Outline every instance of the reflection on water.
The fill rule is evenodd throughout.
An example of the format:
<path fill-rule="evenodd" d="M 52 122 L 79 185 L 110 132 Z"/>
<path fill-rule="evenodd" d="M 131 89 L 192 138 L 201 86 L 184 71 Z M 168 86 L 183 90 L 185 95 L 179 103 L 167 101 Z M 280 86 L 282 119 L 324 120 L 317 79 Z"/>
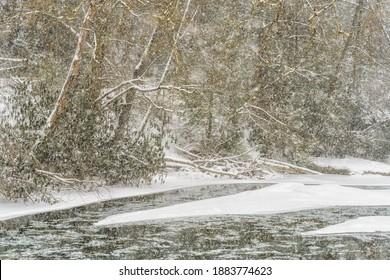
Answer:
<path fill-rule="evenodd" d="M 162 194 L 150 195 L 101 203 L 48 214 L 41 214 L 0 223 L 0 259 L 7 259 L 390 259 L 390 233 L 317 236 L 302 236 L 301 233 L 362 216 L 390 215 L 390 207 L 342 207 L 283 214 L 260 215 L 222 216 L 187 218 L 130 224 L 125 226 L 101 228 L 92 225 L 99 220 L 113 214 L 165 206 L 178 203 L 230 194 L 264 187 L 266 185 L 256 185 L 247 184 L 241 185 L 211 186 L 172 191 Z"/>

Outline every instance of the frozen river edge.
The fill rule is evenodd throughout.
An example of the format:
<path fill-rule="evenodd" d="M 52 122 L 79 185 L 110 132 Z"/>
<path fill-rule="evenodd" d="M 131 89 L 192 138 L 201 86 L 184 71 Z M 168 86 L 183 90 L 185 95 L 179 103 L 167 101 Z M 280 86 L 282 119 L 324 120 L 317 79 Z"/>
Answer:
<path fill-rule="evenodd" d="M 38 203 L 11 202 L 0 199 L 0 221 L 40 213 L 69 209 L 94 203 L 113 200 L 120 198 L 134 197 L 143 195 L 163 193 L 167 191 L 207 185 L 261 183 L 276 185 L 258 191 L 257 199 L 250 191 L 230 196 L 209 199 L 184 204 L 142 211 L 111 216 L 95 224 L 101 226 L 146 220 L 164 218 L 174 218 L 179 216 L 171 213 L 180 213 L 180 217 L 185 217 L 209 215 L 238 214 L 259 214 L 287 212 L 337 206 L 369 206 L 390 205 L 390 191 L 386 190 L 390 183 L 389 177 L 377 175 L 355 175 L 351 176 L 333 175 L 301 175 L 279 176 L 264 180 L 235 180 L 223 178 L 215 178 L 204 174 L 192 173 L 185 174 L 179 173 L 170 173 L 163 184 L 156 183 L 148 186 L 133 187 L 117 186 L 109 188 L 103 188 L 93 192 L 77 193 L 73 191 L 63 192 L 57 195 L 60 202 L 53 205 Z M 383 190 L 364 190 L 356 188 L 348 188 L 347 186 L 361 187 L 366 186 L 372 186 L 376 188 L 383 188 Z M 218 207 L 211 208 L 206 206 L 218 203 Z M 192 211 L 191 206 L 201 210 Z M 190 209 L 182 210 L 189 205 Z M 257 205 L 261 205 L 260 209 Z"/>

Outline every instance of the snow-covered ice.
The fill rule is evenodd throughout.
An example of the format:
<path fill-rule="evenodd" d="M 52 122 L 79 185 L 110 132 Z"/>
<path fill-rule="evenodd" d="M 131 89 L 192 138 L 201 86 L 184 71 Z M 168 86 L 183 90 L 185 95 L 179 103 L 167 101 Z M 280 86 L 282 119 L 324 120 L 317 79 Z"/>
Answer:
<path fill-rule="evenodd" d="M 245 183 L 257 183 L 261 181 L 256 179 L 243 180 L 224 178 L 215 178 L 206 174 L 197 172 L 171 172 L 165 179 L 163 184 L 157 182 L 150 185 L 143 185 L 138 187 L 120 186 L 101 187 L 93 191 L 77 192 L 72 189 L 67 191 L 62 191 L 59 193 L 53 193 L 53 196 L 60 201 L 52 205 L 44 203 L 20 202 L 22 201 L 15 202 L 9 201 L 0 195 L 0 221 L 33 214 L 68 209 L 75 207 L 114 199 L 144 195 L 164 192 L 172 190 L 192 187 L 206 185 Z"/>
<path fill-rule="evenodd" d="M 375 187 L 390 186 L 390 176 L 372 175 L 366 171 L 387 171 L 385 165 L 363 160 L 349 158 L 351 164 L 349 168 L 358 174 L 349 176 L 325 174 L 321 175 L 306 174 L 298 175 L 288 175 L 276 174 L 266 179 L 259 180 L 255 179 L 239 179 L 219 178 L 194 171 L 169 172 L 164 184 L 155 183 L 138 187 L 114 186 L 103 188 L 90 192 L 77 192 L 73 190 L 63 191 L 53 195 L 61 201 L 53 205 L 43 203 L 19 202 L 11 202 L 0 196 L 0 221 L 31 214 L 67 209 L 74 207 L 113 199 L 165 192 L 171 190 L 207 185 L 247 183 L 273 183 L 277 185 L 254 191 L 245 192 L 234 195 L 198 201 L 161 208 L 108 217 L 96 225 L 101 225 L 119 224 L 143 220 L 159 219 L 205 215 L 244 214 L 263 214 L 281 212 L 287 212 L 318 208 L 353 205 L 360 206 L 390 205 L 390 190 L 366 190 L 354 188 L 351 186 L 370 186 Z M 339 161 L 346 163 L 346 159 L 342 160 L 331 159 L 332 163 Z M 384 224 L 381 220 L 378 224 Z M 338 166 L 343 166 L 340 162 Z"/>
<path fill-rule="evenodd" d="M 256 190 L 243 192 L 238 194 L 196 201 L 165 207 L 110 216 L 95 224 L 101 226 L 120 224 L 148 220 L 187 217 L 196 216 L 221 215 L 260 214 L 279 213 L 297 211 L 311 209 L 325 208 L 335 206 L 361 206 L 390 205 L 390 190 L 368 190 L 342 186 L 338 185 L 305 185 L 301 183 L 282 183 Z"/>
<path fill-rule="evenodd" d="M 304 235 L 312 235 L 335 234 L 361 233 L 386 232 L 390 232 L 390 216 L 368 216 L 366 217 L 361 217 L 338 224 L 329 226 L 321 229 L 304 233 Z"/>
<path fill-rule="evenodd" d="M 320 157 L 316 158 L 312 158 L 311 161 L 316 165 L 322 167 L 329 167 L 337 169 L 341 169 L 348 170 L 352 174 L 379 173 L 386 174 L 390 174 L 390 165 L 384 163 L 351 157 L 341 158 L 343 159 L 335 158 L 327 158 Z"/>

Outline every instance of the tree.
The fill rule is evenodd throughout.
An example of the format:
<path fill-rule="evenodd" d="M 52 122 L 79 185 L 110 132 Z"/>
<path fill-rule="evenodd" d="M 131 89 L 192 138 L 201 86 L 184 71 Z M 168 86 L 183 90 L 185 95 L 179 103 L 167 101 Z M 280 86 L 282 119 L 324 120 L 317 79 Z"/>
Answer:
<path fill-rule="evenodd" d="M 30 199 L 35 191 L 40 192 L 45 200 L 49 199 L 45 190 L 47 186 L 77 183 L 80 184 L 97 182 L 102 183 L 136 183 L 140 180 L 149 180 L 162 165 L 162 151 L 163 137 L 160 130 L 153 131 L 144 129 L 148 121 L 147 117 L 137 133 L 125 133 L 113 141 L 113 136 L 117 131 L 116 125 L 125 110 L 117 111 L 124 104 L 112 104 L 119 96 L 110 97 L 108 93 L 102 95 L 104 89 L 117 82 L 110 74 L 123 65 L 115 66 L 116 49 L 111 48 L 109 41 L 115 39 L 107 37 L 107 30 L 113 29 L 111 34 L 120 35 L 119 25 L 115 26 L 109 23 L 116 13 L 121 13 L 129 7 L 123 2 L 123 6 L 107 1 L 91 1 L 87 3 L 80 2 L 74 12 L 79 12 L 85 3 L 85 14 L 80 23 L 79 31 L 72 27 L 63 16 L 70 6 L 56 8 L 52 6 L 43 12 L 42 2 L 27 4 L 16 12 L 27 17 L 26 22 L 23 17 L 21 25 L 27 30 L 34 29 L 28 22 L 33 17 L 39 27 L 50 28 L 46 25 L 41 25 L 42 18 L 60 22 L 77 36 L 77 42 L 65 81 L 60 88 L 56 84 L 51 88 L 45 88 L 53 76 L 53 72 L 45 72 L 39 77 L 44 83 L 33 84 L 31 76 L 21 82 L 12 98 L 13 112 L 18 115 L 16 125 L 12 127 L 5 122 L 2 123 L 5 133 L 2 141 L 11 147 L 4 156 L 5 168 L 3 179 L 11 181 L 2 188 L 2 193 L 8 197 L 15 198 L 22 197 Z M 142 92 L 156 92 L 162 86 L 161 82 L 157 87 L 136 85 L 132 79 L 129 83 Z M 42 129 L 42 113 L 37 120 L 33 113 L 43 108 L 43 115 L 49 112 L 46 122 Z M 33 95 L 39 97 L 37 102 L 26 103 L 22 95 L 27 93 L 28 99 Z M 46 57 L 48 51 L 45 44 L 38 47 Z M 47 97 L 55 98 L 58 92 L 57 101 L 47 104 Z M 18 136 L 10 140 L 11 130 L 17 131 Z M 18 145 L 17 141 L 20 135 L 24 142 L 23 146 Z M 26 188 L 20 182 L 30 182 L 30 187 Z M 169 8 L 173 3 L 157 4 Z M 16 153 L 18 159 L 16 163 L 12 160 Z M 57 88 L 58 91 L 53 93 L 49 90 Z M 26 69 L 27 76 L 33 74 Z M 41 91 L 40 84 L 46 89 Z M 111 94 L 116 94 L 115 90 L 111 90 Z M 163 76 L 168 71 L 164 69 Z M 151 99 L 145 98 L 153 104 Z M 105 102 L 108 97 L 111 101 Z M 32 42 L 28 37 L 27 42 Z M 132 11 L 128 10 L 128 16 Z M 23 29 L 22 34 L 26 34 Z"/>
<path fill-rule="evenodd" d="M 0 118 L 0 144 L 1 193 L 10 198 L 33 198 L 37 192 L 48 198 L 47 188 L 54 186 L 126 183 L 135 184 L 142 180 L 148 181 L 164 168 L 164 160 L 178 164 L 178 159 L 163 157 L 168 144 L 177 140 L 177 151 L 191 159 L 180 163 L 219 175 L 238 176 L 260 176 L 281 163 L 276 160 L 305 165 L 310 156 L 339 156 L 352 155 L 385 159 L 389 152 L 389 78 L 389 4 L 379 0 L 336 1 L 321 0 L 285 1 L 205 1 L 178 0 L 120 1 L 76 0 L 64 2 L 41 0 L 37 1 L 2 1 L 0 19 L 5 31 L 0 34 L 0 69 L 7 91 L 0 99 L 7 113 Z M 302 168 L 284 164 L 283 172 L 303 172 Z M 255 149 L 262 161 L 252 158 Z"/>

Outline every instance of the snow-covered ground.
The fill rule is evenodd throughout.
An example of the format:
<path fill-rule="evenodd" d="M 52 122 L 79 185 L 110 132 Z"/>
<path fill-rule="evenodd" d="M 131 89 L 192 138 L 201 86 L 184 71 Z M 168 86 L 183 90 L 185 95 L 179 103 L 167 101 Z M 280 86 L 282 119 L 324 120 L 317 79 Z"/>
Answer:
<path fill-rule="evenodd" d="M 390 177 L 386 176 L 368 174 L 367 170 L 374 173 L 380 173 L 390 167 L 383 164 L 350 158 L 350 170 L 354 172 L 358 170 L 363 172 L 355 172 L 366 175 L 352 175 L 348 176 L 336 175 L 276 175 L 267 179 L 257 180 L 235 180 L 227 178 L 220 178 L 193 171 L 169 172 L 164 184 L 157 183 L 138 187 L 115 186 L 108 188 L 100 188 L 96 191 L 78 193 L 70 190 L 54 195 L 61 201 L 56 204 L 10 202 L 0 197 L 0 221 L 35 213 L 54 211 L 106 200 L 163 192 L 176 189 L 215 184 L 252 183 L 275 183 L 275 185 L 254 191 L 248 191 L 233 195 L 181 204 L 167 207 L 112 216 L 98 222 L 99 226 L 125 223 L 144 220 L 194 216 L 234 214 L 261 214 L 293 211 L 340 206 L 365 206 L 390 205 L 390 189 L 378 189 L 374 190 L 353 188 L 352 186 L 390 186 Z M 384 218 L 380 220 L 374 218 L 366 230 L 373 229 L 372 222 L 378 226 L 375 230 L 389 230 L 389 219 Z M 330 161 L 340 165 L 336 160 Z"/>
<path fill-rule="evenodd" d="M 363 159 L 348 157 L 340 159 L 332 158 L 325 158 L 320 157 L 316 158 L 312 158 L 311 161 L 316 165 L 320 167 L 328 167 L 341 170 L 348 170 L 350 174 L 386 174 L 390 175 L 390 165 L 384 163 L 372 161 L 367 160 Z"/>

